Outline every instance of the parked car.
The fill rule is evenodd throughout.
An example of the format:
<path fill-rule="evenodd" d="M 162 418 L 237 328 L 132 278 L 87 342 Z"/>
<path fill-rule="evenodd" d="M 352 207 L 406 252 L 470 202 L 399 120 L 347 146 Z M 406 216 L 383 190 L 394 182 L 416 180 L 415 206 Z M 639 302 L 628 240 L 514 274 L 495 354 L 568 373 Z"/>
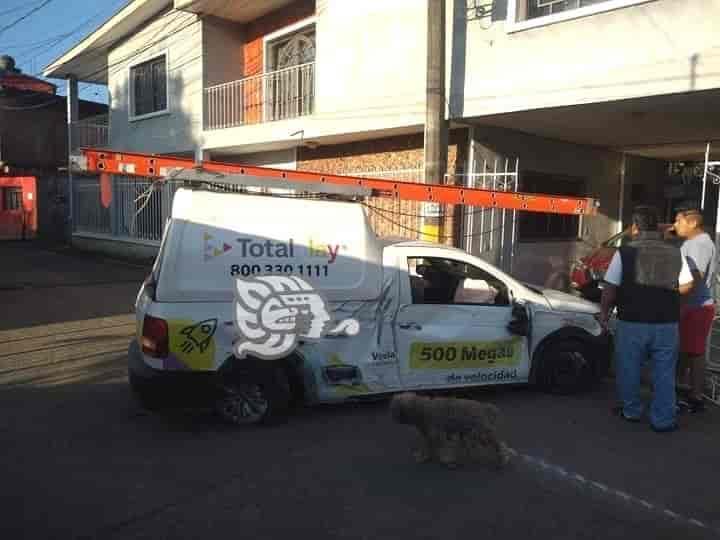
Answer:
<path fill-rule="evenodd" d="M 611 237 L 596 248 L 589 254 L 577 260 L 572 264 L 570 272 L 571 289 L 585 299 L 599 303 L 602 291 L 602 281 L 616 250 L 626 242 L 630 240 L 630 227 Z M 658 230 L 666 234 L 666 241 L 681 242 L 670 229 L 673 224 L 658 224 Z"/>

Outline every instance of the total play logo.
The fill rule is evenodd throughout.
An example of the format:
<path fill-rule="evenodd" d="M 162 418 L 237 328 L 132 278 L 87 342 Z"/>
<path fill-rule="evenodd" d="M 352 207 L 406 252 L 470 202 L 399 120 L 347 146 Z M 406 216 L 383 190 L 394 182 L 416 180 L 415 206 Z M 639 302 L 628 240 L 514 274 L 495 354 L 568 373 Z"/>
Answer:
<path fill-rule="evenodd" d="M 266 239 L 262 240 L 244 237 L 235 238 L 237 245 L 231 245 L 215 237 L 206 231 L 203 235 L 203 241 L 204 261 L 208 261 L 222 255 L 235 248 L 238 256 L 242 258 L 292 258 L 304 255 L 310 258 L 325 258 L 328 264 L 332 264 L 336 262 L 341 250 L 347 250 L 347 246 L 343 244 L 318 243 L 315 239 L 309 238 L 305 246 L 299 246 L 295 244 L 295 240 L 291 238 L 287 241 L 278 241 Z"/>
<path fill-rule="evenodd" d="M 208 233 L 204 233 L 203 237 L 204 251 L 204 259 L 206 262 L 231 250 L 232 250 L 232 246 L 224 242 L 218 241 L 215 237 Z"/>
<path fill-rule="evenodd" d="M 259 240 L 251 238 L 240 237 L 236 239 L 239 245 L 240 257 L 244 258 L 248 257 L 257 258 L 293 258 L 297 255 L 302 256 L 303 252 L 307 257 L 314 258 L 325 258 L 328 264 L 334 264 L 341 250 L 346 250 L 347 246 L 343 244 L 334 244 L 322 243 L 310 237 L 304 246 L 295 244 L 295 239 L 291 238 L 286 241 L 268 240 L 270 239 Z"/>

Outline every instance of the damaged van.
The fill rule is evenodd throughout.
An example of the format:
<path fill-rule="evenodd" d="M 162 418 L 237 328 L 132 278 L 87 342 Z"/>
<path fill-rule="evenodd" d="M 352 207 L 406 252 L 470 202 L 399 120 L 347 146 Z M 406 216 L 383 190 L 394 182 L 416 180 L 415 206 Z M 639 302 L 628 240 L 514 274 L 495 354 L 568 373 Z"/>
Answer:
<path fill-rule="evenodd" d="M 369 399 L 406 390 L 431 390 L 502 384 L 534 384 L 552 393 L 574 393 L 589 389 L 607 373 L 611 342 L 598 321 L 599 307 L 575 296 L 525 285 L 482 259 L 459 249 L 427 242 L 380 238 L 372 231 L 366 206 L 358 202 L 315 197 L 310 199 L 248 192 L 232 193 L 184 186 L 177 190 L 153 270 L 142 285 L 136 300 L 137 332 L 129 347 L 129 383 L 142 404 L 147 408 L 211 406 L 226 420 L 235 424 L 276 422 L 285 418 L 293 406 Z M 317 340 L 302 340 L 288 356 L 272 360 L 234 355 L 239 337 L 234 319 L 236 280 L 265 275 L 300 276 L 326 299 L 328 321 L 357 320 L 356 333 L 329 335 Z"/>

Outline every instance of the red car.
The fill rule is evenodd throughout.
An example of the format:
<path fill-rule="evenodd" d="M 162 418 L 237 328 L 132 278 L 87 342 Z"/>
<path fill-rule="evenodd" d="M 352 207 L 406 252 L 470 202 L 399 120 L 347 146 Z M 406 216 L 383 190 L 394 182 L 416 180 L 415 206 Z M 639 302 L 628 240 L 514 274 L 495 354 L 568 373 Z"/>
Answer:
<path fill-rule="evenodd" d="M 600 300 L 602 289 L 602 281 L 616 250 L 625 242 L 629 240 L 629 228 L 605 241 L 588 255 L 578 260 L 571 266 L 570 275 L 570 284 L 572 289 L 586 299 L 596 302 Z M 672 224 L 660 224 L 657 229 L 661 232 L 669 231 Z M 676 236 L 671 231 L 666 238 L 670 241 L 678 241 Z"/>

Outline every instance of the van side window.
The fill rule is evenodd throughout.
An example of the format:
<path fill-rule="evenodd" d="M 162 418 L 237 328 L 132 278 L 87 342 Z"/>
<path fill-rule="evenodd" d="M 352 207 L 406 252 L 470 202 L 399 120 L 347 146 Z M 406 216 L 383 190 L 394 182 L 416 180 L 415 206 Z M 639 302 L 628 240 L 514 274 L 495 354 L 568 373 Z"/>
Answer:
<path fill-rule="evenodd" d="M 504 283 L 487 272 L 466 263 L 451 259 L 427 257 L 408 257 L 408 270 L 413 304 L 476 305 L 506 306 L 510 304 L 507 287 Z"/>

